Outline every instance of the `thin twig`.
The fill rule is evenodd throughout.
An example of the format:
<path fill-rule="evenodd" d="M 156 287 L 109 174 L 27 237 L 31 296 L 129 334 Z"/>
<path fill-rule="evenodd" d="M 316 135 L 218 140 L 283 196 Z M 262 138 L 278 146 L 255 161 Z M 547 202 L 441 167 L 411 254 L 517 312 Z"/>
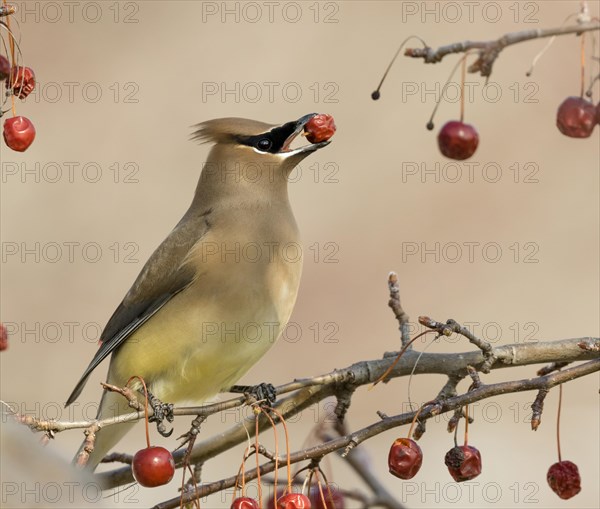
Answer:
<path fill-rule="evenodd" d="M 399 324 L 399 329 L 401 333 L 401 340 L 402 346 L 406 346 L 410 339 L 409 317 L 402 307 L 400 299 L 400 290 L 398 282 L 398 275 L 394 272 L 390 272 L 388 277 L 389 299 L 388 305 L 392 310 Z"/>
<path fill-rule="evenodd" d="M 544 400 L 549 391 L 548 389 L 544 388 L 539 390 L 537 395 L 534 401 L 531 406 L 532 410 L 531 427 L 533 431 L 537 431 L 538 428 L 541 423 L 541 417 L 543 410 Z"/>

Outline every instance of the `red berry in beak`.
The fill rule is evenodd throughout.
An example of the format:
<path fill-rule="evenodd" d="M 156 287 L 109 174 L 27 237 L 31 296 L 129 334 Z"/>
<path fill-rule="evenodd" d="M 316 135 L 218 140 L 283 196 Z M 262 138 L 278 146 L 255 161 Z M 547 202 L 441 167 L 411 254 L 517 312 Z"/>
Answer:
<path fill-rule="evenodd" d="M 331 115 L 323 114 L 318 114 L 312 118 L 305 124 L 304 129 L 308 141 L 314 144 L 329 140 L 333 136 L 336 131 L 335 121 Z"/>

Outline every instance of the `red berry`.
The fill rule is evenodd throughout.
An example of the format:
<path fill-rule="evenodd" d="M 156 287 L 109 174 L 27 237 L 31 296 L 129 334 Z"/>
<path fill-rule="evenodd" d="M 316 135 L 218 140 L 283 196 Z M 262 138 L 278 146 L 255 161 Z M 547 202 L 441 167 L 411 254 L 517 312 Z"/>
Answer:
<path fill-rule="evenodd" d="M 308 141 L 314 144 L 329 140 L 333 136 L 336 131 L 336 126 L 333 117 L 327 114 L 318 114 L 312 118 L 305 124 L 304 129 Z"/>
<path fill-rule="evenodd" d="M 395 440 L 390 449 L 388 457 L 388 467 L 391 474 L 401 479 L 407 480 L 413 478 L 418 472 L 422 465 L 423 455 L 421 449 L 417 443 L 411 439 L 405 438 L 399 438 Z"/>
<path fill-rule="evenodd" d="M 0 56 L 0 81 L 7 79 L 10 73 L 10 64 L 7 58 L 1 55 Z"/>
<path fill-rule="evenodd" d="M 154 487 L 166 484 L 173 478 L 175 470 L 174 460 L 172 454 L 165 448 L 158 446 L 153 446 L 140 450 L 135 454 L 132 463 L 132 472 L 135 479 L 141 486 L 148 487 Z"/>
<path fill-rule="evenodd" d="M 0 322 L 0 351 L 5 351 L 8 347 L 8 333 L 6 328 L 5 325 Z"/>
<path fill-rule="evenodd" d="M 249 497 L 239 497 L 234 499 L 231 505 L 230 509 L 260 509 L 257 501 Z"/>
<path fill-rule="evenodd" d="M 470 480 L 480 475 L 482 468 L 482 464 L 480 452 L 474 447 L 462 445 L 464 446 L 455 447 L 446 453 L 445 458 L 445 463 L 451 475 L 455 481 L 460 482 Z"/>
<path fill-rule="evenodd" d="M 299 493 L 289 493 L 279 498 L 277 502 L 277 509 L 311 509 L 311 503 L 308 497 L 303 494 Z"/>
<path fill-rule="evenodd" d="M 20 99 L 25 99 L 33 90 L 35 86 L 35 74 L 31 68 L 19 66 L 13 69 L 12 85 L 11 86 L 14 94 Z"/>
<path fill-rule="evenodd" d="M 449 121 L 443 126 L 438 135 L 438 145 L 440 150 L 443 155 L 451 159 L 459 160 L 463 160 L 467 159 L 473 155 L 477 148 L 479 140 L 478 133 L 472 125 L 457 121 Z"/>
<path fill-rule="evenodd" d="M 596 109 L 596 123 L 600 125 L 600 101 L 596 106 L 595 111 Z"/>
<path fill-rule="evenodd" d="M 547 481 L 553 491 L 562 499 L 569 499 L 578 494 L 581 490 L 581 480 L 577 466 L 570 461 L 563 461 L 553 464 L 549 469 L 547 475 Z"/>
<path fill-rule="evenodd" d="M 4 124 L 3 135 L 5 141 L 8 147 L 16 151 L 23 152 L 31 145 L 35 138 L 36 132 L 32 123 L 28 118 L 21 116 L 15 116 L 7 119 Z"/>
<path fill-rule="evenodd" d="M 318 486 L 312 486 L 309 492 L 309 497 L 311 504 L 314 509 L 344 509 L 344 498 L 339 489 L 332 484 L 329 485 L 331 493 L 331 498 L 327 486 L 322 486 L 322 489 L 326 504 L 324 506 Z"/>
<path fill-rule="evenodd" d="M 564 135 L 574 138 L 586 138 L 590 136 L 597 122 L 596 114 L 596 109 L 591 102 L 581 97 L 569 97 L 560 104 L 557 113 L 557 127 Z"/>

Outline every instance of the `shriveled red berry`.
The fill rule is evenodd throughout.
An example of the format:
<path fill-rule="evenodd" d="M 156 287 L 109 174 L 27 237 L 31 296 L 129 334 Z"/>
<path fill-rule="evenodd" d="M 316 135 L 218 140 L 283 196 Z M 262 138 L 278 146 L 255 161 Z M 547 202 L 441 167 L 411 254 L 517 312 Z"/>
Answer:
<path fill-rule="evenodd" d="M 299 493 L 289 493 L 279 498 L 277 502 L 277 509 L 311 509 L 311 503 L 309 499 L 306 495 Z"/>
<path fill-rule="evenodd" d="M 175 466 L 172 454 L 165 448 L 158 446 L 153 446 L 140 450 L 135 454 L 132 463 L 132 472 L 135 479 L 141 486 L 148 487 L 154 487 L 166 484 L 173 478 L 175 471 Z"/>
<path fill-rule="evenodd" d="M 0 351 L 5 351 L 8 347 L 8 333 L 6 327 L 3 323 L 0 322 Z"/>
<path fill-rule="evenodd" d="M 336 486 L 330 484 L 328 491 L 327 486 L 322 486 L 322 489 L 326 505 L 323 505 L 323 501 L 318 486 L 313 485 L 309 492 L 309 498 L 313 509 L 344 509 L 345 505 L 344 502 L 344 498 L 342 494 Z M 331 493 L 331 497 L 329 494 L 329 490 Z"/>
<path fill-rule="evenodd" d="M 407 438 L 397 438 L 391 446 L 388 456 L 388 464 L 389 472 L 398 478 L 406 480 L 413 478 L 418 472 L 422 465 L 423 455 L 421 449 L 417 443 L 411 439 Z"/>
<path fill-rule="evenodd" d="M 438 145 L 440 150 L 443 155 L 451 159 L 458 160 L 463 160 L 467 159 L 473 155 L 478 147 L 479 139 L 478 133 L 472 125 L 457 121 L 449 121 L 443 126 L 438 135 Z"/>
<path fill-rule="evenodd" d="M 4 124 L 3 131 L 3 136 L 7 146 L 13 150 L 21 152 L 25 151 L 33 142 L 35 138 L 36 132 L 32 122 L 28 118 L 21 116 L 15 116 L 7 119 Z"/>
<path fill-rule="evenodd" d="M 589 101 L 581 97 L 575 97 L 571 96 L 564 100 L 559 107 L 557 111 L 557 119 L 556 121 L 558 129 L 566 136 L 576 138 L 586 138 L 591 135 L 597 122 L 595 106 Z"/>
<path fill-rule="evenodd" d="M 566 460 L 553 464 L 549 469 L 547 475 L 547 481 L 552 490 L 562 499 L 569 499 L 578 494 L 581 490 L 581 480 L 578 468 L 575 464 L 570 461 Z"/>
<path fill-rule="evenodd" d="M 19 66 L 20 67 L 13 68 L 12 81 L 11 87 L 14 94 L 20 99 L 25 99 L 33 90 L 35 86 L 35 74 L 31 68 Z"/>
<path fill-rule="evenodd" d="M 305 124 L 304 129 L 308 141 L 314 144 L 329 140 L 333 136 L 336 131 L 336 126 L 333 117 L 327 114 L 318 114 L 312 118 Z"/>
<path fill-rule="evenodd" d="M 2 55 L 0 55 L 0 81 L 2 81 L 8 78 L 10 73 L 10 69 L 11 67 L 9 62 L 7 58 Z"/>
<path fill-rule="evenodd" d="M 482 468 L 482 464 L 480 452 L 474 447 L 464 445 L 453 448 L 445 454 L 445 463 L 451 475 L 455 481 L 460 482 L 470 480 L 480 475 Z"/>
<path fill-rule="evenodd" d="M 259 509 L 258 501 L 249 497 L 239 497 L 234 499 L 231 505 L 230 509 Z"/>

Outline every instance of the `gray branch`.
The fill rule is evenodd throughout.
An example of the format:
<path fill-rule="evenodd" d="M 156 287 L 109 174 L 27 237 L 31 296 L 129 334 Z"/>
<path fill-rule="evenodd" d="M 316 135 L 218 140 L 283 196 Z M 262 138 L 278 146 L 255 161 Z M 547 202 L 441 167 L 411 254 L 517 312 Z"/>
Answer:
<path fill-rule="evenodd" d="M 434 49 L 429 47 L 419 48 L 407 48 L 404 56 L 415 58 L 422 58 L 425 63 L 438 63 L 447 55 L 466 52 L 472 50 L 478 50 L 479 58 L 467 69 L 471 73 L 480 73 L 484 78 L 491 75 L 493 65 L 503 49 L 511 45 L 535 39 L 573 34 L 580 35 L 585 32 L 600 30 L 600 23 L 596 21 L 581 23 L 576 25 L 549 29 L 535 29 L 509 33 L 495 40 L 485 41 L 466 41 L 454 43 Z"/>
<path fill-rule="evenodd" d="M 371 384 L 383 374 L 394 360 L 391 356 L 380 359 L 358 362 L 344 369 L 337 370 L 312 378 L 298 380 L 277 388 L 278 394 L 293 392 L 290 396 L 280 401 L 277 406 L 287 419 L 328 397 L 335 396 L 338 390 L 350 384 L 358 386 Z M 595 371 L 600 368 L 599 355 L 593 348 L 600 342 L 600 338 L 575 338 L 551 342 L 519 343 L 501 346 L 492 349 L 495 360 L 490 369 L 498 369 L 536 364 L 544 364 L 560 361 L 568 362 L 596 360 L 590 368 Z M 465 394 L 442 400 L 443 412 L 451 411 L 469 402 L 473 402 L 502 393 L 526 390 L 538 390 L 544 386 L 545 380 L 557 380 L 554 384 L 570 380 L 568 373 L 582 368 L 578 367 L 534 379 L 484 386 Z M 423 353 L 414 374 L 444 374 L 454 378 L 468 376 L 468 365 L 480 370 L 485 361 L 481 350 L 450 354 Z M 255 427 L 240 423 L 217 435 L 196 444 L 190 458 L 192 462 L 204 462 L 246 441 L 246 428 L 253 430 Z M 97 475 L 96 479 L 106 490 L 132 482 L 133 478 L 129 467 L 125 467 Z M 419 352 L 408 350 L 389 375 L 389 379 L 410 375 Z M 393 418 L 387 418 L 367 428 L 381 431 L 410 422 L 415 413 Z M 333 440 L 340 447 L 326 448 L 321 451 L 323 455 L 343 447 L 351 448 L 364 440 L 363 435 L 354 433 L 349 438 Z M 202 413 L 204 407 L 176 408 L 175 415 L 196 415 Z M 293 462 L 309 459 L 310 449 L 293 454 Z M 241 401 L 237 398 L 222 403 L 222 408 L 230 408 Z M 183 457 L 183 450 L 174 454 L 176 464 L 180 467 Z M 261 431 L 270 427 L 265 418 L 260 425 Z M 207 495 L 209 487 L 205 484 L 202 488 L 203 495 Z M 421 413 L 422 418 L 427 419 L 429 410 Z M 267 473 L 273 470 L 267 463 L 264 467 Z M 223 480 L 222 489 L 228 488 L 227 480 Z M 218 491 L 213 484 L 213 492 Z"/>

